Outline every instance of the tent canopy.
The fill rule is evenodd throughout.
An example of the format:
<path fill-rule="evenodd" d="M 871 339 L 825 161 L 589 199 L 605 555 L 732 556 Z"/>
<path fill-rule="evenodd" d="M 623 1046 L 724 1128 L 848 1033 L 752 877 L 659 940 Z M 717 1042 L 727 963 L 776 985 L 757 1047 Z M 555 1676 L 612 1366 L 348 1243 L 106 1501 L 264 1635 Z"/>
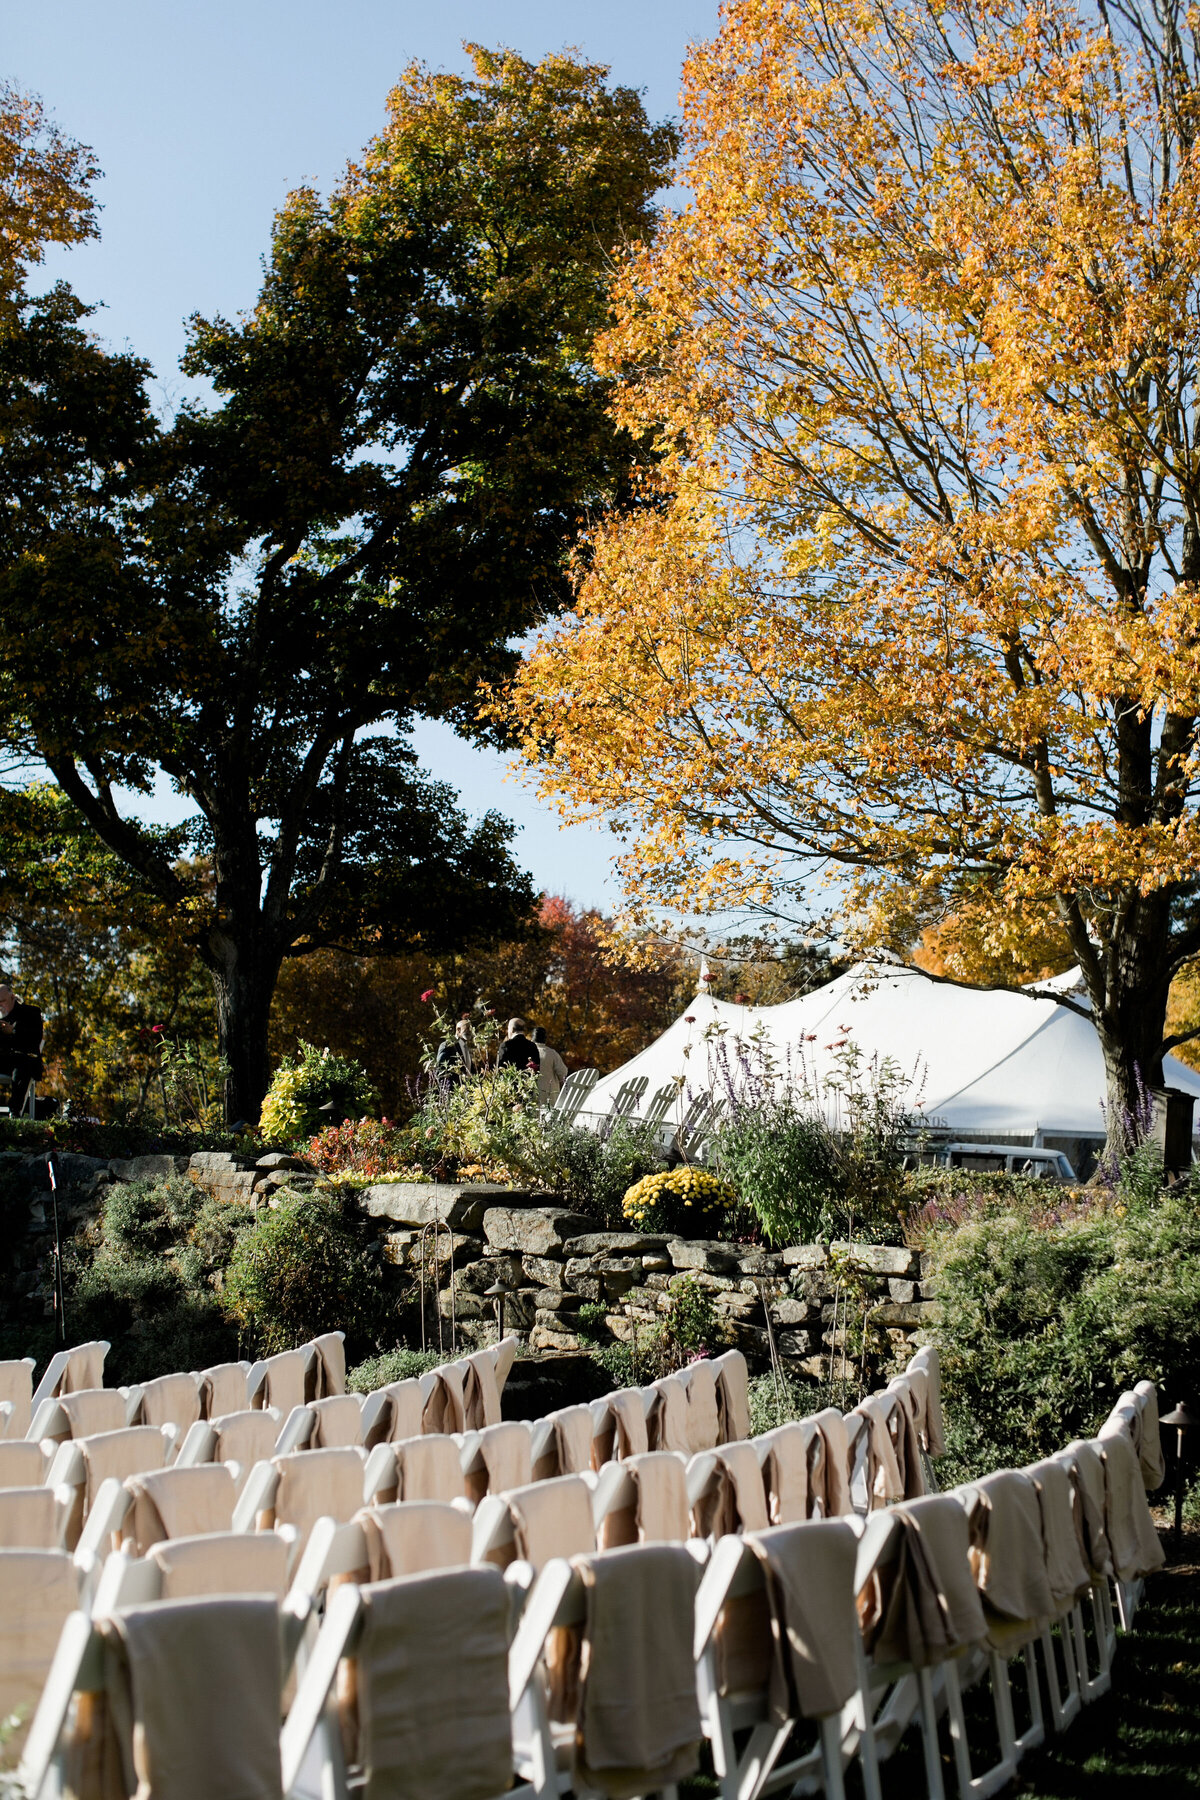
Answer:
<path fill-rule="evenodd" d="M 701 993 L 655 1043 L 598 1083 L 588 1100 L 588 1113 L 607 1114 L 622 1082 L 646 1075 L 646 1099 L 667 1083 L 679 1083 L 678 1115 L 700 1093 L 750 1092 L 769 1066 L 779 1082 L 806 1088 L 836 1126 L 842 1109 L 837 1090 L 849 1046 L 857 1048 L 864 1067 L 891 1061 L 908 1080 L 901 1104 L 960 1138 L 1104 1137 L 1105 1075 L 1098 1037 L 1091 1020 L 1036 992 L 990 992 L 933 979 L 917 968 L 886 962 L 863 962 L 815 992 L 780 1005 L 758 1008 L 736 1005 Z M 1170 1056 L 1164 1063 L 1164 1083 L 1200 1097 L 1200 1074 Z M 1067 977 L 1058 977 L 1053 985 L 1077 998 Z"/>

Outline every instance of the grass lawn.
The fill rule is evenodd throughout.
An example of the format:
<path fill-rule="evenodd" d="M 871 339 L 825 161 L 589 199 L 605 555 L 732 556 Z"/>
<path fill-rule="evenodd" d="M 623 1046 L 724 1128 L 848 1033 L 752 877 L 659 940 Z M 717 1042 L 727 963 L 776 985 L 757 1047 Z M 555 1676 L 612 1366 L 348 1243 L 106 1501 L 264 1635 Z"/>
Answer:
<path fill-rule="evenodd" d="M 1062 1797 L 1095 1800 L 1153 1792 L 1164 1797 L 1200 1793 L 1200 1529 L 1189 1527 L 1177 1554 L 1167 1539 L 1168 1567 L 1149 1581 L 1131 1633 L 1118 1639 L 1112 1692 L 1084 1710 L 1066 1734 L 1026 1757 L 1010 1792 L 1026 1800 L 1058 1800 Z"/>

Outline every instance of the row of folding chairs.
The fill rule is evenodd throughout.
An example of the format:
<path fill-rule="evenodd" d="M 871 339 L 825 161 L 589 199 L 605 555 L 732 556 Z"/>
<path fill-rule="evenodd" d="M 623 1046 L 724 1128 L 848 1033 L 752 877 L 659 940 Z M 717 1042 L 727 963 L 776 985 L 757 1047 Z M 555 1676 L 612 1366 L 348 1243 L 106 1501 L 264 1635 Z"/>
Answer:
<path fill-rule="evenodd" d="M 1044 1730 L 1033 1654 L 1057 1621 L 1072 1653 L 1086 1648 L 1071 1621 L 1081 1598 L 1107 1579 L 1141 1580 L 1158 1551 L 1132 1435 L 1123 1428 L 1024 1472 L 1003 1471 L 963 1490 L 898 1502 L 873 1512 L 673 1540 L 665 1533 L 662 1484 L 683 1467 L 677 1452 L 638 1453 L 591 1476 L 560 1477 L 467 1509 L 435 1502 L 383 1505 L 348 1526 L 317 1522 L 287 1593 L 218 1601 L 180 1593 L 169 1545 L 143 1559 L 109 1558 L 95 1609 L 69 1621 L 29 1739 L 22 1774 L 37 1795 L 55 1763 L 83 1754 L 70 1700 L 122 1682 L 121 1704 L 106 1713 L 141 1725 L 125 1747 L 152 1788 L 155 1763 L 186 1759 L 193 1721 L 171 1735 L 172 1697 L 154 1693 L 161 1674 L 185 1663 L 194 1683 L 206 1644 L 240 1671 L 238 1683 L 217 1680 L 225 1728 L 220 1755 L 235 1755 L 241 1792 L 247 1767 L 268 1766 L 286 1795 L 344 1794 L 358 1769 L 399 1791 L 473 1797 L 510 1790 L 531 1794 L 672 1792 L 707 1738 L 723 1795 L 746 1800 L 784 1788 L 842 1794 L 844 1769 L 858 1756 L 868 1797 L 881 1794 L 880 1764 L 914 1718 L 923 1733 L 928 1794 L 942 1794 L 939 1722 L 944 1717 L 962 1795 L 995 1793 Z M 975 1772 L 960 1695 L 965 1681 L 991 1675 L 999 1756 Z M 1058 1726 L 1077 1712 L 1085 1677 L 1102 1692 L 1108 1672 L 1069 1661 Z M 1031 1726 L 1017 1734 L 1007 1674 L 1014 1659 L 1030 1674 Z M 299 1669 L 295 1696 L 279 1729 L 287 1667 Z M 693 1508 L 701 1492 L 696 1458 L 685 1474 Z M 493 1529 L 502 1509 L 516 1529 L 510 1545 Z M 636 1541 L 605 1538 L 609 1523 Z"/>

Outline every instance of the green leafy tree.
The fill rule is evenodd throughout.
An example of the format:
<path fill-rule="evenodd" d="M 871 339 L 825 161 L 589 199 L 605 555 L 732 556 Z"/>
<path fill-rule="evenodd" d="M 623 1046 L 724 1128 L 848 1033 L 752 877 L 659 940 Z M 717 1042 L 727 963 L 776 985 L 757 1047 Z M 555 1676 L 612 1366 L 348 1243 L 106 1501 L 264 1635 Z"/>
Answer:
<path fill-rule="evenodd" d="M 606 70 L 557 55 L 537 64 L 475 48 L 470 79 L 409 69 L 389 99 L 389 122 L 327 201 L 301 188 L 279 212 L 258 304 L 240 321 L 193 319 L 186 370 L 211 382 L 217 398 L 162 425 L 145 400 L 146 365 L 97 346 L 80 302 L 65 289 L 21 303 L 0 334 L 0 695 L 8 745 L 42 760 L 100 841 L 136 876 L 141 891 L 184 920 L 213 982 L 229 1113 L 256 1116 L 270 1077 L 266 1028 L 283 959 L 333 944 L 360 953 L 446 950 L 521 927 L 533 894 L 509 853 L 509 828 L 493 814 L 470 826 L 447 788 L 421 775 L 403 734 L 416 717 L 433 715 L 475 732 L 479 685 L 507 673 L 513 640 L 567 600 L 569 557 L 588 510 L 629 501 L 643 451 L 613 424 L 587 352 L 605 314 L 612 256 L 622 241 L 652 231 L 652 200 L 676 147 L 672 130 L 650 127 L 636 93 L 606 85 Z M 148 791 L 161 774 L 198 808 L 187 859 L 119 810 L 118 787 Z"/>

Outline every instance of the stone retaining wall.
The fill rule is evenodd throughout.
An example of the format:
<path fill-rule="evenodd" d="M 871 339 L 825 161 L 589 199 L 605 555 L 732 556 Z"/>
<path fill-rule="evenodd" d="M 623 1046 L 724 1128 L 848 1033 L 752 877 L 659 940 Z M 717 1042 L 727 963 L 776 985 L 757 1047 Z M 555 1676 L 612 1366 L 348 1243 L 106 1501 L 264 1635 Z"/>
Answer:
<path fill-rule="evenodd" d="M 831 1353 L 861 1345 L 864 1322 L 881 1350 L 886 1342 L 897 1359 L 926 1338 L 938 1312 L 921 1252 L 871 1244 L 799 1245 L 774 1253 L 743 1244 L 630 1231 L 596 1231 L 594 1221 L 541 1195 L 500 1186 L 390 1183 L 365 1188 L 359 1204 L 381 1231 L 383 1254 L 415 1295 L 424 1263 L 427 1328 L 452 1315 L 466 1342 L 489 1341 L 495 1329 L 495 1302 L 484 1296 L 499 1276 L 513 1290 L 506 1299 L 506 1328 L 523 1332 L 534 1350 L 569 1352 L 612 1341 L 629 1341 L 660 1318 L 678 1285 L 688 1277 L 708 1293 L 733 1342 L 760 1368 L 769 1361 L 768 1319 L 779 1355 L 800 1373 L 824 1374 Z M 158 1155 L 109 1161 L 69 1154 L 60 1155 L 60 1226 L 65 1241 L 97 1213 L 109 1184 L 186 1175 L 215 1197 L 256 1206 L 271 1203 L 278 1188 L 310 1188 L 318 1178 L 299 1159 L 275 1153 L 253 1158 L 212 1151 L 185 1157 Z M 49 1315 L 51 1222 L 45 1156 L 0 1152 L 0 1167 L 29 1185 L 25 1226 L 11 1220 L 2 1251 L 10 1266 L 0 1272 L 0 1324 L 31 1324 Z M 844 1256 L 853 1256 L 853 1280 L 844 1282 Z"/>
<path fill-rule="evenodd" d="M 423 1263 L 430 1296 L 436 1267 L 439 1311 L 453 1314 L 467 1339 L 486 1339 L 494 1328 L 495 1302 L 484 1296 L 499 1276 L 516 1291 L 506 1298 L 506 1327 L 526 1332 L 532 1349 L 566 1351 L 604 1340 L 629 1341 L 669 1306 L 672 1290 L 688 1277 L 707 1292 L 736 1345 L 759 1367 L 769 1360 L 768 1318 L 779 1354 L 802 1373 L 817 1375 L 827 1370 L 829 1353 L 860 1342 L 864 1322 L 897 1358 L 927 1337 L 938 1316 L 922 1254 L 908 1248 L 864 1244 L 800 1245 L 773 1252 L 742 1244 L 629 1231 L 595 1231 L 594 1221 L 534 1194 L 488 1187 L 398 1183 L 373 1185 L 362 1194 L 362 1209 L 381 1222 L 386 1258 L 415 1274 Z M 853 1260 L 852 1280 L 845 1282 L 846 1256 Z"/>

